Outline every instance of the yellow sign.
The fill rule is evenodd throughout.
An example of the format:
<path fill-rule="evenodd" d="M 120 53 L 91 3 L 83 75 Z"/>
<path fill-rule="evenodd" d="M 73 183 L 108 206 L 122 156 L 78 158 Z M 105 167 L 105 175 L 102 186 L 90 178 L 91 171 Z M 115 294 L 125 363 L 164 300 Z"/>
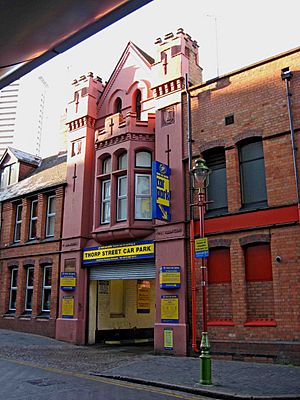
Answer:
<path fill-rule="evenodd" d="M 162 296 L 161 297 L 161 321 L 166 323 L 169 322 L 178 323 L 179 317 L 179 306 L 178 295 L 164 295 Z"/>
<path fill-rule="evenodd" d="M 165 289 L 180 288 L 180 282 L 181 284 L 180 275 L 180 267 L 178 266 L 162 266 L 160 269 L 160 287 Z"/>
<path fill-rule="evenodd" d="M 167 328 L 165 329 L 164 330 L 164 349 L 167 350 L 173 350 L 173 329 L 171 328 Z"/>
<path fill-rule="evenodd" d="M 83 263 L 86 264 L 96 262 L 106 262 L 120 260 L 135 259 L 150 258 L 154 257 L 154 242 L 149 240 L 147 241 L 143 241 L 127 245 L 126 244 L 111 246 L 105 246 L 89 248 L 86 248 L 83 253 Z"/>
<path fill-rule="evenodd" d="M 151 295 L 151 290 L 150 281 L 138 281 L 137 290 L 137 312 L 140 313 L 150 313 Z"/>
<path fill-rule="evenodd" d="M 162 205 L 169 207 L 170 205 L 170 180 L 169 176 L 163 175 L 159 173 L 157 173 L 157 188 L 156 186 L 157 194 L 157 198 L 156 203 Z"/>
<path fill-rule="evenodd" d="M 207 251 L 209 249 L 208 244 L 208 238 L 197 238 L 199 239 L 195 239 L 195 250 L 196 252 L 203 251 Z"/>
<path fill-rule="evenodd" d="M 62 317 L 65 318 L 73 318 L 74 314 L 74 296 L 64 296 L 62 299 Z"/>

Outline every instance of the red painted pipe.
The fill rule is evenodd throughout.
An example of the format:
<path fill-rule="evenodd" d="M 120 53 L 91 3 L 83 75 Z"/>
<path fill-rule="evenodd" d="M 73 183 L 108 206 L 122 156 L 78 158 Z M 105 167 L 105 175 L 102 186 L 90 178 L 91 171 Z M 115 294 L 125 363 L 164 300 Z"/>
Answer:
<path fill-rule="evenodd" d="M 194 236 L 195 238 L 194 220 L 192 218 L 190 221 L 190 254 L 191 268 L 191 272 L 192 302 L 192 347 L 194 351 L 198 353 L 199 351 L 198 346 L 197 348 L 196 321 L 196 280 L 195 259 L 195 241 Z"/>

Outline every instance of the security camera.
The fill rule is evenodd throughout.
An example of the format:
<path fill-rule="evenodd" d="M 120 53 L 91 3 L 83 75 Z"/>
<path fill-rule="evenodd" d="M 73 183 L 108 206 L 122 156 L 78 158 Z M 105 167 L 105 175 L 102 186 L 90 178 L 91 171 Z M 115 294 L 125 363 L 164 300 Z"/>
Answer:
<path fill-rule="evenodd" d="M 276 262 L 280 263 L 282 260 L 280 256 L 276 256 L 275 258 Z"/>

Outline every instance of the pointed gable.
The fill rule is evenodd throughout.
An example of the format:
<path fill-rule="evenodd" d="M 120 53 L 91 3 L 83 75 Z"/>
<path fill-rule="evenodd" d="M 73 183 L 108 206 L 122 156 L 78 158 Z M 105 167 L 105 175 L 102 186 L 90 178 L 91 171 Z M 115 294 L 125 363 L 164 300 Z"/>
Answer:
<path fill-rule="evenodd" d="M 138 90 L 141 92 L 142 102 L 148 103 L 152 100 L 151 81 L 151 66 L 154 60 L 152 58 L 133 43 L 129 42 L 126 47 L 109 80 L 98 102 L 98 119 L 97 127 L 104 127 L 104 116 L 116 114 L 120 108 L 120 104 L 122 104 L 122 112 L 123 116 L 132 111 L 134 92 Z M 144 109 L 150 110 L 154 105 L 148 104 Z"/>

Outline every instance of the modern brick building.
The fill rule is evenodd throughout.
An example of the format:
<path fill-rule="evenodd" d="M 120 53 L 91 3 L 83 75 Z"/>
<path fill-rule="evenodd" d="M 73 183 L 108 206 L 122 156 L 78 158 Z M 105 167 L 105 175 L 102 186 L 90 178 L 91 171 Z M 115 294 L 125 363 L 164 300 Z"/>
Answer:
<path fill-rule="evenodd" d="M 298 170 L 300 161 L 298 155 L 300 120 L 300 49 L 298 48 L 204 83 L 191 87 L 189 93 L 191 104 L 191 124 L 194 158 L 203 157 L 211 170 L 210 181 L 207 191 L 207 207 L 205 219 L 205 232 L 209 239 L 210 254 L 208 258 L 208 330 L 213 352 L 241 358 L 256 356 L 264 360 L 268 359 L 300 361 L 300 297 L 299 196 Z M 201 336 L 201 315 L 200 276 L 197 280 L 198 299 L 197 320 L 198 337 Z M 183 97 L 186 130 L 188 116 L 187 95 Z M 186 140 L 184 158 L 188 158 L 188 144 Z"/>
<path fill-rule="evenodd" d="M 59 254 L 61 247 L 61 240 L 62 218 L 64 199 L 64 188 L 66 181 L 66 155 L 62 154 L 42 159 L 9 147 L 5 152 L 0 162 L 1 178 L 1 190 L 0 194 L 1 208 L 0 287 L 0 328 L 30 332 L 55 337 L 55 328 L 56 324 L 59 276 Z"/>

